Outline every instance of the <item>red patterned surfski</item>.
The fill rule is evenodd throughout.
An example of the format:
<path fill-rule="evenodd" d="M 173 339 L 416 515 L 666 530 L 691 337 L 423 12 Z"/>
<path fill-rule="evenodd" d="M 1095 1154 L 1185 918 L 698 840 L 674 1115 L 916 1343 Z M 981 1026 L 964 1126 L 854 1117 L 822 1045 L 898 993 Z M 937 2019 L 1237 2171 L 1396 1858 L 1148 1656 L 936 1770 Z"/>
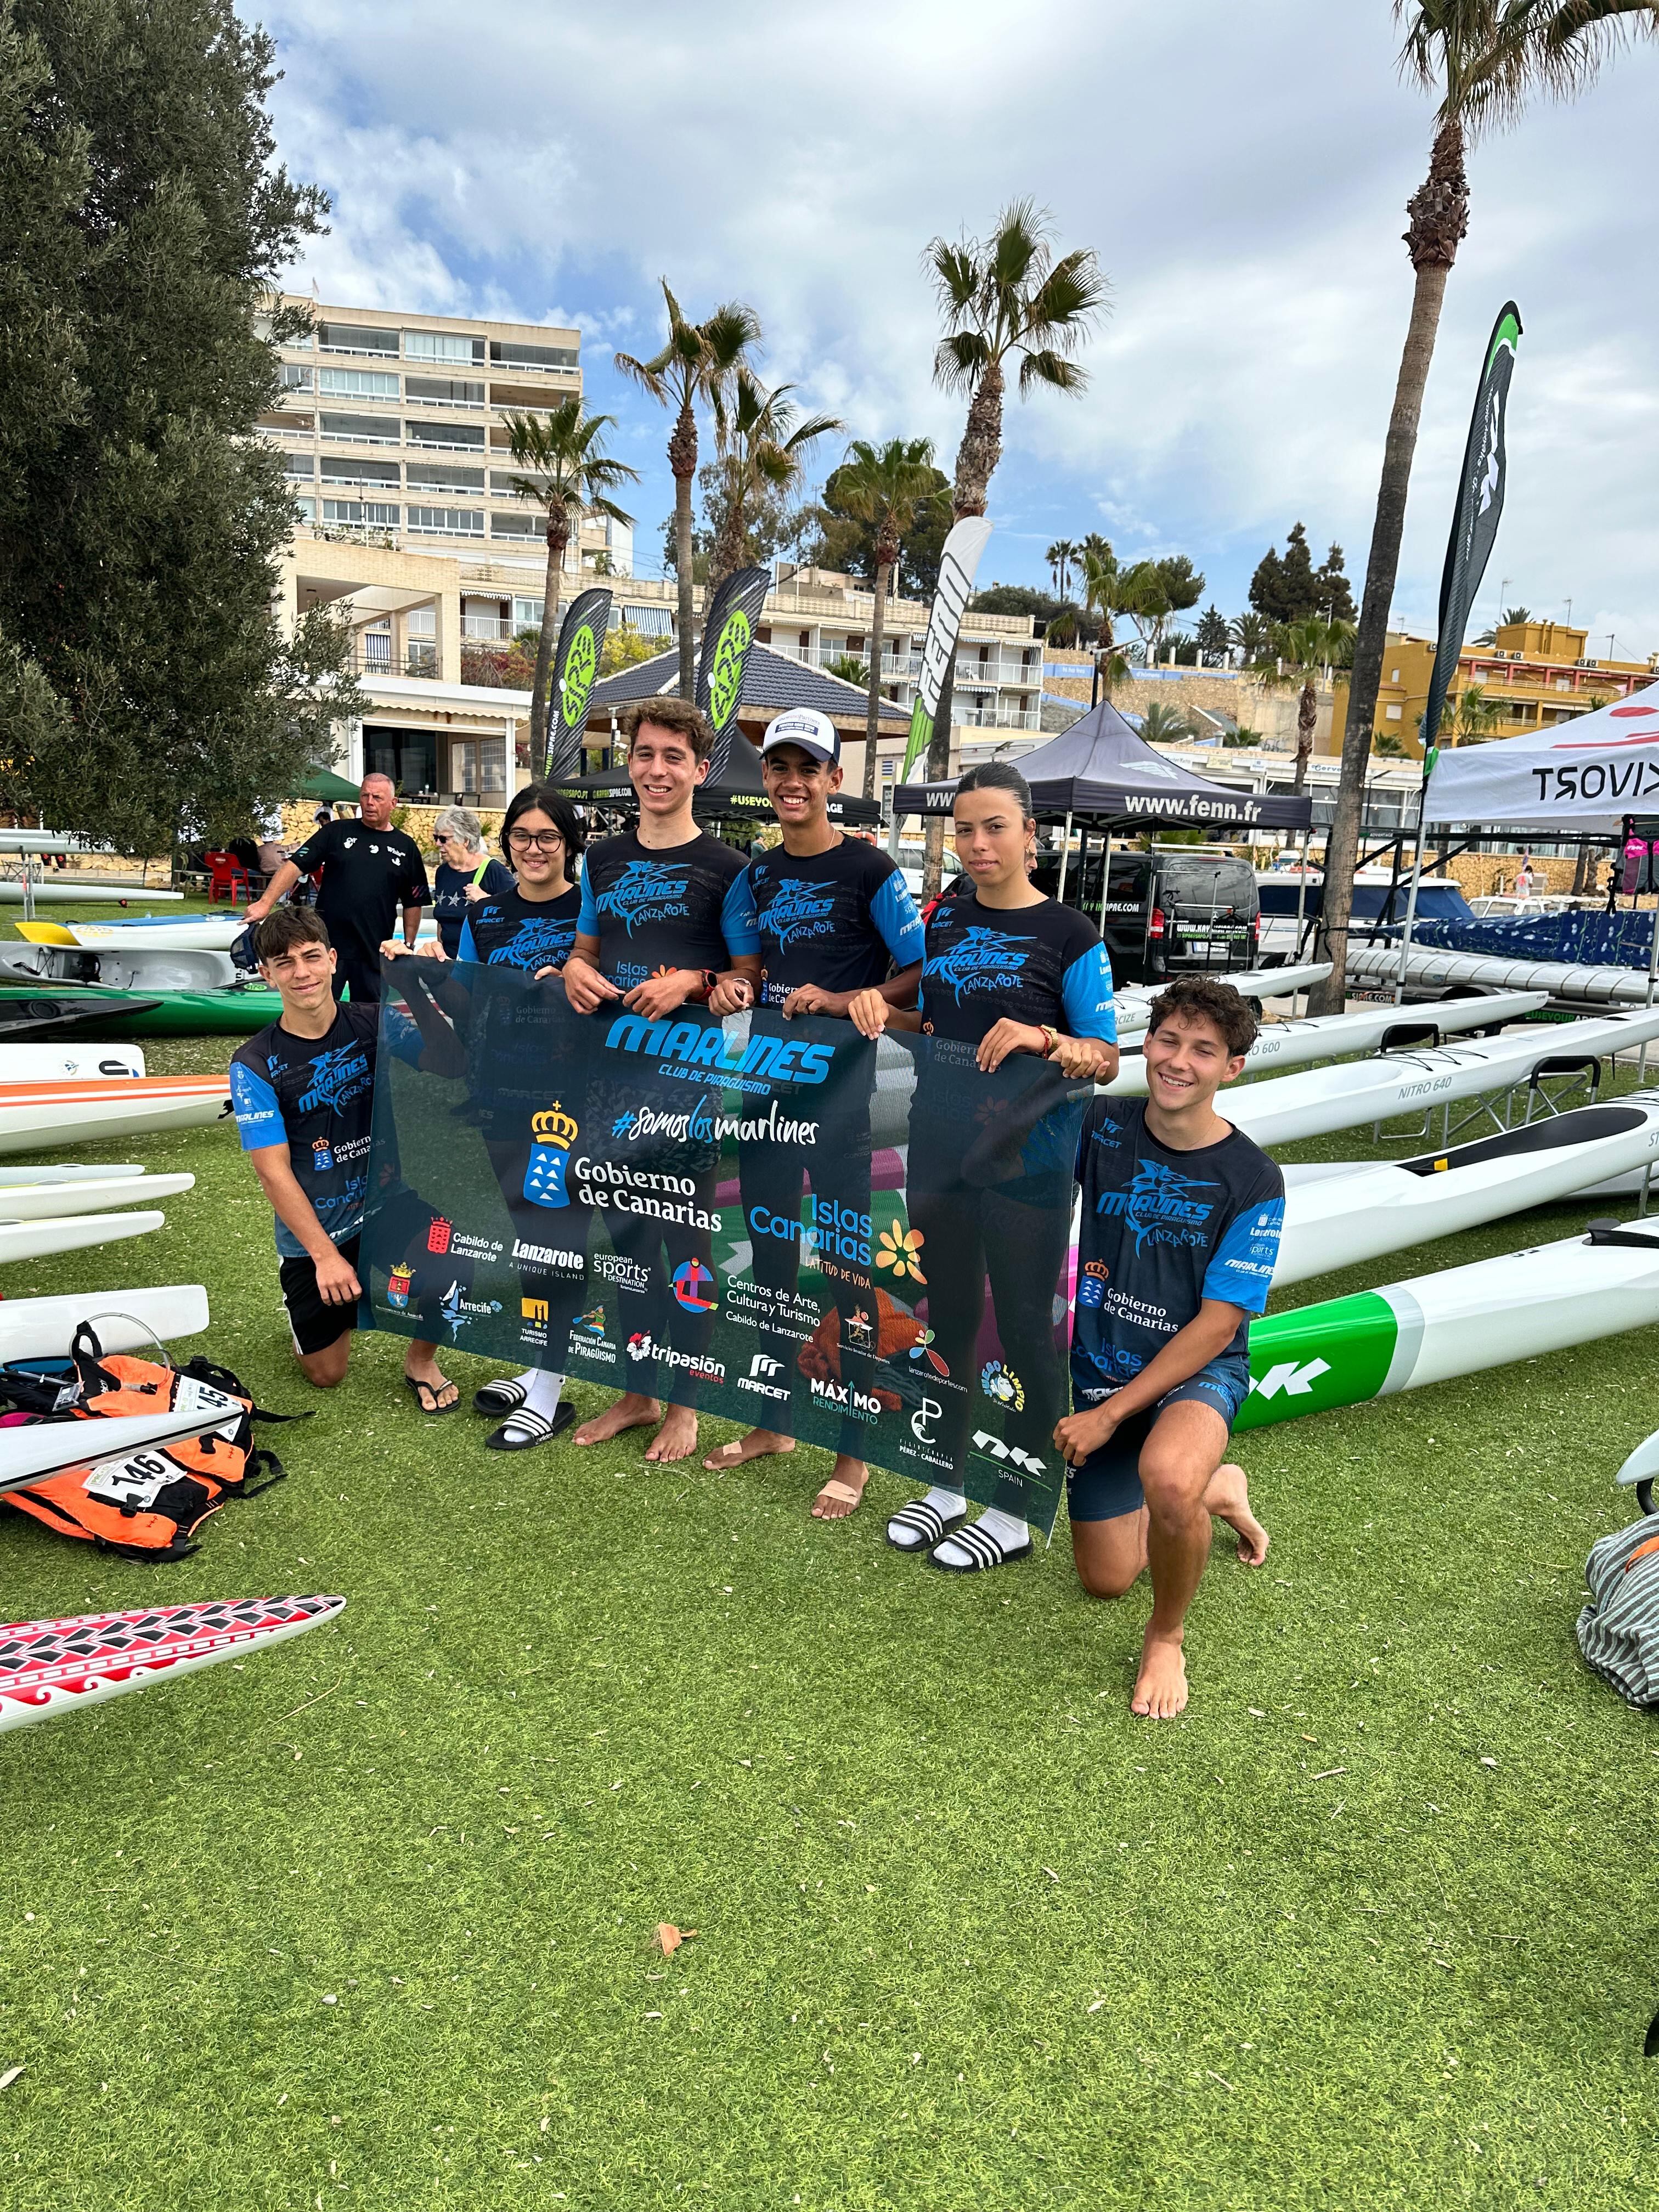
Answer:
<path fill-rule="evenodd" d="M 0 1732 L 87 1706 L 293 1637 L 337 1618 L 346 1604 L 343 1596 L 294 1595 L 276 1598 L 205 1602 L 21 1623 L 0 1628 Z"/>

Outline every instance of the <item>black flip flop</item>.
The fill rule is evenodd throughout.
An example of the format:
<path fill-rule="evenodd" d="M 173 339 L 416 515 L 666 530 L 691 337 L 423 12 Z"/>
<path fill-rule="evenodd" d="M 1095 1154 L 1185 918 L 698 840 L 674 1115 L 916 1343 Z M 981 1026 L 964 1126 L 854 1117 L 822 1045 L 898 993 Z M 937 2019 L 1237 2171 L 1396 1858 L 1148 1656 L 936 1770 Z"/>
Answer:
<path fill-rule="evenodd" d="M 406 1387 L 416 1395 L 422 1413 L 429 1418 L 440 1418 L 458 1411 L 461 1401 L 458 1388 L 455 1398 L 447 1406 L 440 1406 L 435 1401 L 438 1392 L 444 1388 L 456 1387 L 447 1379 L 443 1383 L 435 1383 L 405 1375 L 403 1379 Z M 430 1394 L 434 1402 L 428 1404 L 422 1393 Z"/>

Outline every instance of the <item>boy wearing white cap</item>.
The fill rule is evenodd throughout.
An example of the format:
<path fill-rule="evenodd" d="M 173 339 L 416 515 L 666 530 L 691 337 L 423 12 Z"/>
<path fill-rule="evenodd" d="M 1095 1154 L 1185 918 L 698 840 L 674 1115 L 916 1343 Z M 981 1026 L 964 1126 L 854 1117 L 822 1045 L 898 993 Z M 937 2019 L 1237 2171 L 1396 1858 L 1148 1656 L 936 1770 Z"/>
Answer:
<path fill-rule="evenodd" d="M 921 921 L 897 866 L 880 848 L 846 836 L 829 820 L 829 801 L 842 783 L 839 733 L 826 714 L 805 708 L 781 714 L 769 724 L 762 745 L 762 781 L 783 832 L 781 846 L 755 855 L 747 871 L 762 943 L 762 988 L 754 1024 L 780 1027 L 800 1014 L 844 1018 L 856 993 L 876 988 L 894 1004 L 908 1004 L 916 987 L 924 946 Z M 873 1298 L 869 1276 L 870 1198 L 868 1101 L 865 1097 L 821 1121 L 809 1157 L 780 1160 L 774 1146 L 752 1146 L 740 1156 L 741 1196 L 751 1246 L 750 1278 L 784 1305 L 794 1293 L 803 1238 L 848 1291 L 842 1304 L 849 1311 Z M 812 1505 L 815 1518 L 845 1518 L 860 1501 L 868 1471 L 858 1451 L 858 1423 L 849 1413 L 835 1469 Z M 758 1427 L 704 1462 L 714 1469 L 794 1449 L 792 1434 Z M 799 1340 L 764 1328 L 757 1333 L 774 1359 L 780 1413 L 787 1413 Z M 854 1401 L 865 1360 L 842 1332 L 842 1380 Z M 803 1221 L 803 1179 L 812 1187 Z"/>

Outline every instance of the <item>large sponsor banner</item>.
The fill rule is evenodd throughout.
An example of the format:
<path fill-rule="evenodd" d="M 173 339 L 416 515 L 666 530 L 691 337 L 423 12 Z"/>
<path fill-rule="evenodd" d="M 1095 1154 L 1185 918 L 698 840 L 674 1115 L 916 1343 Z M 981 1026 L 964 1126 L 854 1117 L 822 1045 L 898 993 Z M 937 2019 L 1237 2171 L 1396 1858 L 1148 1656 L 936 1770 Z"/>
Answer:
<path fill-rule="evenodd" d="M 1489 339 L 1466 445 L 1443 576 L 1439 605 L 1437 643 L 1421 733 L 1426 751 L 1434 746 L 1449 687 L 1455 674 L 1469 615 L 1492 551 L 1504 505 L 1506 486 L 1505 421 L 1508 396 L 1522 331 L 1516 306 L 1509 301 L 1498 314 Z"/>
<path fill-rule="evenodd" d="M 551 677 L 544 776 L 556 784 L 579 772 L 589 702 L 608 628 L 612 592 L 606 587 L 581 592 L 568 609 L 560 630 Z"/>
<path fill-rule="evenodd" d="M 857 1456 L 924 1484 L 940 1482 L 1051 1528 L 1064 1481 L 1052 1429 L 1065 1408 L 1066 1274 L 1076 1137 L 1088 1089 L 1027 1054 L 981 1075 L 969 1048 L 919 1036 L 866 1042 L 846 1022 L 757 1013 L 720 1020 L 695 1007 L 653 1023 L 614 1002 L 590 1018 L 574 1013 L 556 980 L 537 983 L 520 971 L 404 961 L 386 967 L 388 994 L 403 985 L 427 1043 L 417 1066 L 387 1042 L 379 1058 L 368 1217 L 359 1260 L 370 1326 L 414 1337 L 436 1307 L 446 1346 L 663 1398 Z M 435 1214 L 417 1249 L 409 1244 L 410 1191 Z M 382 1031 L 408 1018 L 388 1000 Z"/>

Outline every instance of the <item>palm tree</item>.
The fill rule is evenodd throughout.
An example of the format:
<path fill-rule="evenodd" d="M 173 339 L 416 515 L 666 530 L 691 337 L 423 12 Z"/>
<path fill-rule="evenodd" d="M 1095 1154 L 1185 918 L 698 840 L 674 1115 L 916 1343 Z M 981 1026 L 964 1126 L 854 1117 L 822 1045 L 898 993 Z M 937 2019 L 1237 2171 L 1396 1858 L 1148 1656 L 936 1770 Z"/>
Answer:
<path fill-rule="evenodd" d="M 1603 60 L 1625 39 L 1659 33 L 1659 8 L 1653 0 L 1395 0 L 1395 12 L 1407 27 L 1401 68 L 1438 98 L 1427 175 L 1407 204 L 1407 247 L 1415 276 L 1413 298 L 1386 441 L 1355 649 L 1337 803 L 1328 845 L 1322 916 L 1334 963 L 1332 975 L 1317 990 L 1318 1011 L 1340 1010 L 1345 1002 L 1346 943 L 1366 770 L 1420 410 L 1447 281 L 1468 221 L 1466 150 L 1481 131 L 1516 121 L 1535 91 L 1570 98 L 1593 81 Z"/>
<path fill-rule="evenodd" d="M 615 367 L 674 413 L 667 453 L 675 483 L 675 538 L 681 696 L 689 701 L 695 696 L 695 653 L 693 623 L 692 489 L 698 463 L 696 407 L 723 402 L 750 349 L 758 345 L 762 329 L 753 309 L 737 302 L 726 302 L 702 323 L 688 322 L 664 278 L 662 289 L 669 319 L 669 335 L 662 349 L 646 362 L 620 352 L 614 356 Z"/>
<path fill-rule="evenodd" d="M 1487 647 L 1496 647 L 1498 629 L 1526 624 L 1534 619 L 1531 611 L 1523 605 L 1503 610 L 1495 623 L 1486 630 L 1479 634 L 1474 641 L 1476 645 Z"/>
<path fill-rule="evenodd" d="M 1103 691 L 1109 700 L 1115 684 L 1128 673 L 1128 662 L 1115 646 L 1115 616 L 1119 611 L 1119 591 L 1122 575 L 1109 543 L 1097 533 L 1080 550 L 1080 571 L 1085 611 L 1098 617 L 1097 660 Z"/>
<path fill-rule="evenodd" d="M 1066 599 L 1071 567 L 1077 559 L 1082 549 L 1072 541 L 1063 538 L 1054 542 L 1047 550 L 1045 558 L 1049 566 L 1057 597 L 1063 601 Z"/>
<path fill-rule="evenodd" d="M 1141 720 L 1140 736 L 1148 744 L 1171 744 L 1187 741 L 1199 735 L 1198 727 L 1184 709 L 1156 699 L 1146 709 Z"/>
<path fill-rule="evenodd" d="M 881 667 L 886 599 L 903 538 L 914 526 L 917 510 L 931 494 L 935 472 L 933 448 L 930 440 L 892 440 L 878 447 L 862 441 L 853 441 L 836 479 L 836 489 L 840 509 L 870 527 L 873 534 L 876 567 L 871 637 L 862 795 L 874 798 L 881 692 Z"/>
<path fill-rule="evenodd" d="M 586 514 L 628 525 L 634 520 L 608 496 L 625 481 L 638 481 L 638 471 L 604 453 L 604 433 L 614 426 L 614 416 L 583 414 L 580 396 L 574 394 L 541 414 L 507 412 L 503 416 L 513 463 L 522 472 L 509 478 L 514 494 L 540 507 L 544 515 L 547 553 L 544 614 L 539 629 L 532 689 L 532 760 L 544 762 L 551 656 L 557 633 L 556 606 L 565 550 Z"/>
<path fill-rule="evenodd" d="M 1261 672 L 1263 682 L 1300 684 L 1293 790 L 1299 792 L 1304 787 L 1317 719 L 1317 686 L 1322 677 L 1328 683 L 1333 667 L 1342 665 L 1352 653 L 1355 625 L 1313 616 L 1284 626 L 1273 641 L 1279 649 L 1273 670 Z"/>
<path fill-rule="evenodd" d="M 1482 685 L 1468 684 L 1454 700 L 1449 730 L 1449 742 L 1457 745 L 1483 743 L 1489 739 L 1507 714 L 1507 708 L 1502 699 L 1488 698 Z"/>
<path fill-rule="evenodd" d="M 709 564 L 708 593 L 710 601 L 721 582 L 744 563 L 748 546 L 747 526 L 751 502 L 763 489 L 786 495 L 800 483 L 806 451 L 817 439 L 844 428 L 840 420 L 827 415 L 803 416 L 791 396 L 794 387 L 787 384 L 769 391 L 744 367 L 738 368 L 729 394 L 716 394 L 714 410 L 720 451 L 716 471 L 722 510 Z"/>
<path fill-rule="evenodd" d="M 1118 607 L 1134 624 L 1139 641 L 1139 653 L 1143 660 L 1154 660 L 1171 610 L 1170 597 L 1157 562 L 1143 559 L 1124 572 L 1120 578 Z"/>
<path fill-rule="evenodd" d="M 1273 636 L 1273 625 L 1267 617 L 1252 610 L 1235 617 L 1226 625 L 1229 641 L 1238 649 L 1246 665 L 1252 665 L 1268 656 Z"/>
<path fill-rule="evenodd" d="M 925 252 L 945 326 L 934 359 L 934 379 L 944 389 L 969 396 L 967 419 L 955 462 L 952 501 L 955 519 L 985 514 L 989 481 L 1000 459 L 1007 367 L 1017 359 L 1019 396 L 1040 388 L 1076 395 L 1086 386 L 1087 374 L 1073 356 L 1107 302 L 1109 287 L 1092 249 L 1080 248 L 1055 258 L 1049 217 L 1028 199 L 1003 209 L 988 239 L 933 240 Z M 930 779 L 948 775 L 954 665 L 947 663 L 927 765 Z M 929 825 L 924 885 L 929 896 L 938 889 L 943 827 L 936 821 Z"/>

